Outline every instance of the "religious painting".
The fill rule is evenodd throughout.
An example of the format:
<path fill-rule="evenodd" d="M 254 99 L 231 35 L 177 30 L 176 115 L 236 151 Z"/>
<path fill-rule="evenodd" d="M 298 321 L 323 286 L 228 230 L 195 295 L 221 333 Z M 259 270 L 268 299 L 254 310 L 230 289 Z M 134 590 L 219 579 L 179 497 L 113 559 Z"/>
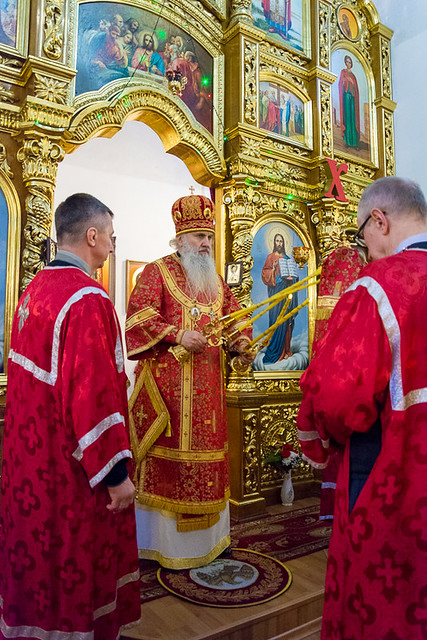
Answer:
<path fill-rule="evenodd" d="M 226 263 L 225 268 L 225 280 L 228 286 L 232 287 L 235 286 L 240 286 L 242 282 L 243 270 L 243 263 L 239 261 L 240 262 L 234 262 Z"/>
<path fill-rule="evenodd" d="M 8 221 L 8 209 L 5 197 L 2 191 L 0 189 L 0 374 L 5 372 L 5 363 L 4 361 L 7 354 L 5 354 L 5 322 L 6 300 L 6 285 L 7 263 Z"/>
<path fill-rule="evenodd" d="M 28 33 L 29 0 L 0 0 L 0 49 L 10 49 L 22 55 L 26 55 L 27 51 Z"/>
<path fill-rule="evenodd" d="M 359 24 L 355 15 L 352 10 L 344 6 L 340 6 L 337 12 L 339 26 L 342 33 L 348 40 L 354 41 L 358 39 L 360 32 Z"/>
<path fill-rule="evenodd" d="M 147 262 L 131 260 L 126 260 L 126 311 L 127 307 L 131 293 L 135 286 L 139 277 L 142 273 L 145 267 L 148 263 Z"/>
<path fill-rule="evenodd" d="M 332 123 L 334 147 L 335 151 L 343 152 L 367 161 L 371 161 L 372 111 L 367 76 L 360 62 L 355 54 L 343 49 L 336 49 L 331 56 L 331 71 L 338 76 L 332 87 L 332 108 L 333 114 Z"/>
<path fill-rule="evenodd" d="M 276 372 L 303 370 L 309 365 L 309 319 L 307 305 L 286 320 L 286 315 L 303 303 L 309 295 L 306 288 L 286 297 L 256 320 L 253 325 L 253 337 L 266 336 L 258 342 L 260 349 L 252 366 L 255 371 Z M 251 297 L 254 303 L 259 303 L 282 291 L 308 275 L 307 263 L 300 268 L 294 258 L 293 248 L 304 246 L 303 238 L 290 225 L 276 220 L 264 223 L 255 234 L 251 254 L 254 262 L 251 274 L 253 285 Z"/>
<path fill-rule="evenodd" d="M 286 44 L 300 51 L 304 50 L 304 42 L 307 38 L 307 34 L 304 35 L 303 31 L 308 22 L 305 18 L 305 14 L 307 10 L 306 0 L 252 0 L 252 13 L 255 26 L 261 29 L 270 37 L 280 44 Z"/>
<path fill-rule="evenodd" d="M 303 101 L 290 91 L 285 88 L 269 82 L 260 82 L 259 99 L 259 126 L 263 129 L 280 135 L 303 144 L 306 143 L 305 107 Z"/>
<path fill-rule="evenodd" d="M 181 98 L 199 122 L 212 133 L 213 129 L 213 57 L 186 32 L 158 15 L 128 4 L 109 2 L 90 2 L 79 5 L 78 23 L 77 70 L 75 90 L 76 95 L 100 89 L 112 81 L 122 80 L 123 92 L 131 79 L 157 78 L 166 88 L 168 84 L 167 76 L 180 77 L 183 88 Z"/>

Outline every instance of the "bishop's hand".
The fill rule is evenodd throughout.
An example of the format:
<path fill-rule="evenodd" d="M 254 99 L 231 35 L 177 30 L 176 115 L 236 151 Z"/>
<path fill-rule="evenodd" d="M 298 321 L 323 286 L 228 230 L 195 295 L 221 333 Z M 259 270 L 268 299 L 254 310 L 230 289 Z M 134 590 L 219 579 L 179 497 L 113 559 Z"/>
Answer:
<path fill-rule="evenodd" d="M 181 345 L 189 351 L 197 353 L 201 352 L 205 348 L 208 343 L 206 337 L 201 333 L 197 331 L 184 331 L 181 340 Z"/>

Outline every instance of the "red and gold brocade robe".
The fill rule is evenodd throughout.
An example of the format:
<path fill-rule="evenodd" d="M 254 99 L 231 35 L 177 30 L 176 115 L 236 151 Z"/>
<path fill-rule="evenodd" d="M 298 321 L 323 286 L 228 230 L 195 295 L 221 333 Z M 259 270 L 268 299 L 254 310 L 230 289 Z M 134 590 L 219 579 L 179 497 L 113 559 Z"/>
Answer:
<path fill-rule="evenodd" d="M 209 527 L 217 521 L 229 495 L 229 466 L 225 398 L 221 364 L 221 347 L 208 345 L 201 353 L 192 353 L 187 361 L 180 365 L 169 349 L 175 345 L 178 331 L 199 330 L 214 317 L 219 318 L 240 308 L 229 288 L 218 275 L 218 297 L 212 304 L 190 298 L 186 292 L 186 277 L 178 256 L 174 253 L 146 266 L 130 297 L 126 326 L 126 339 L 129 359 L 138 359 L 135 387 L 130 403 L 131 436 L 134 453 L 141 472 L 137 478 L 138 502 L 146 505 L 178 514 L 178 530 Z M 205 515 L 197 525 L 196 518 L 187 518 L 187 525 L 179 514 Z M 202 315 L 196 325 L 191 310 L 196 306 Z M 232 333 L 239 325 L 235 322 L 228 331 Z"/>
<path fill-rule="evenodd" d="M 138 557 L 133 506 L 117 514 L 106 509 L 111 500 L 103 479 L 119 460 L 131 458 L 128 430 L 126 378 L 118 319 L 106 292 L 78 267 L 45 267 L 35 278 L 21 297 L 13 324 L 8 369 L 1 507 L 0 554 L 0 638 L 36 637 L 48 640 L 72 637 L 81 640 L 115 640 L 122 626 L 140 618 Z"/>
<path fill-rule="evenodd" d="M 312 349 L 312 359 L 325 337 L 332 312 L 341 296 L 357 278 L 363 265 L 366 264 L 366 260 L 358 249 L 345 246 L 339 246 L 326 257 L 322 264 L 318 294 L 315 328 Z M 323 470 L 320 497 L 320 520 L 333 519 L 335 499 L 337 475 L 343 449 L 340 445 L 332 452 L 331 448 L 327 467 Z"/>
<path fill-rule="evenodd" d="M 301 446 L 306 459 L 315 466 L 323 467 L 328 459 L 330 445 L 335 441 L 344 446 L 344 457 L 338 475 L 333 531 L 329 550 L 321 640 L 421 640 L 426 638 L 427 572 L 427 501 L 426 497 L 427 429 L 427 333 L 425 328 L 427 311 L 427 252 L 410 249 L 396 255 L 376 261 L 363 269 L 358 279 L 340 299 L 331 318 L 326 338 L 301 379 L 303 398 L 297 421 Z M 379 417 L 381 424 L 382 437 L 380 451 L 353 508 L 349 513 L 349 487 L 351 435 L 367 433 Z"/>

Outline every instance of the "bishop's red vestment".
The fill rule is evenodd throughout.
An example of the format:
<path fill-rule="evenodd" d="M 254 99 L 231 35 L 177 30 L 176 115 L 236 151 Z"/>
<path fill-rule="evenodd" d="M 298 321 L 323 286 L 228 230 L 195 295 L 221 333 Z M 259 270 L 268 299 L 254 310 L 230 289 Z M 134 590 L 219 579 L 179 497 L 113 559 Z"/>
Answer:
<path fill-rule="evenodd" d="M 218 275 L 218 296 L 212 303 L 199 297 L 196 301 L 188 295 L 185 272 L 177 255 L 172 254 L 146 266 L 137 283 L 130 298 L 126 323 L 126 339 L 129 359 L 138 359 L 135 387 L 130 404 L 131 434 L 134 453 L 140 471 L 136 479 L 139 502 L 146 506 L 176 514 L 178 531 L 206 530 L 218 521 L 220 512 L 224 510 L 229 496 L 229 466 L 225 398 L 221 366 L 221 347 L 208 345 L 201 353 L 188 353 L 188 360 L 180 364 L 171 351 L 177 346 L 176 339 L 179 331 L 200 330 L 208 323 L 240 308 L 229 288 Z M 165 558 L 159 552 L 142 550 L 139 555 L 158 560 L 171 568 L 180 568 L 179 559 Z M 215 556 L 203 558 L 208 562 L 230 544 L 228 538 L 221 541 L 222 548 L 212 550 Z M 234 323 L 228 333 L 235 330 L 239 323 Z"/>
<path fill-rule="evenodd" d="M 427 309 L 427 251 L 410 249 L 393 256 L 376 261 L 362 270 L 358 279 L 340 299 L 331 318 L 326 338 L 301 380 L 303 398 L 297 422 L 300 442 L 305 458 L 315 466 L 322 468 L 327 462 L 330 448 L 335 442 L 345 446 L 344 457 L 338 474 L 333 532 L 329 550 L 322 632 L 322 640 L 423 640 L 427 633 L 427 500 L 425 496 L 427 449 L 427 334 L 425 328 Z M 380 424 L 381 432 L 378 454 L 352 509 L 349 504 L 350 461 L 363 462 L 364 453 L 359 453 L 360 461 L 352 458 L 352 443 L 369 432 L 374 424 Z"/>
<path fill-rule="evenodd" d="M 121 627 L 140 618 L 139 575 L 133 505 L 119 514 L 106 509 L 111 501 L 104 478 L 119 461 L 131 458 L 128 432 L 126 378 L 118 320 L 108 294 L 92 279 L 75 266 L 45 267 L 35 278 L 21 297 L 13 323 L 8 371 L 1 506 L 0 563 L 0 638 L 42 638 L 46 640 L 117 640 Z"/>

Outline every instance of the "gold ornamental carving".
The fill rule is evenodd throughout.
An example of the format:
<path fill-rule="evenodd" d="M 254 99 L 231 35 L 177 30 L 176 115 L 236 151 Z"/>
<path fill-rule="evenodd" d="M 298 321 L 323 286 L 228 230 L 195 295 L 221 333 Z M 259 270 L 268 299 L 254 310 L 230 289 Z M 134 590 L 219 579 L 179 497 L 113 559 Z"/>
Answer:
<path fill-rule="evenodd" d="M 269 158 L 265 161 L 267 166 L 265 170 L 265 177 L 270 181 L 289 188 L 294 189 L 298 186 L 304 187 L 308 179 L 308 173 L 304 168 L 293 165 L 278 159 L 271 159 Z"/>
<path fill-rule="evenodd" d="M 301 390 L 299 384 L 299 378 L 265 378 L 267 379 L 257 378 L 256 381 L 256 387 L 258 391 L 264 394 L 271 393 L 285 393 L 288 395 L 294 395 L 301 394 Z"/>
<path fill-rule="evenodd" d="M 385 173 L 387 176 L 396 174 L 395 173 L 394 140 L 393 117 L 393 113 L 384 110 L 384 124 L 385 146 Z"/>
<path fill-rule="evenodd" d="M 351 214 L 348 209 L 347 205 L 338 203 L 335 199 L 323 198 L 318 201 L 309 205 L 312 212 L 311 219 L 314 224 L 318 243 L 319 253 L 322 260 L 338 246 L 341 242 L 340 229 L 355 228 L 355 216 Z"/>
<path fill-rule="evenodd" d="M 264 41 L 259 44 L 260 55 L 269 56 L 273 57 L 278 58 L 283 62 L 289 63 L 297 66 L 301 68 L 306 64 L 306 60 L 300 55 L 295 54 L 288 51 L 268 42 Z"/>
<path fill-rule="evenodd" d="M 284 404 L 261 406 L 259 419 L 260 427 L 260 461 L 265 458 L 271 447 L 277 445 L 290 444 L 295 450 L 299 450 L 299 446 L 297 434 L 296 420 L 299 409 L 299 403 Z M 283 479 L 281 473 L 271 465 L 266 465 L 261 467 L 261 484 L 265 486 L 276 484 L 279 479 Z M 313 474 L 308 465 L 303 465 L 294 469 L 292 474 L 295 479 L 311 478 Z"/>
<path fill-rule="evenodd" d="M 324 83 L 320 83 L 320 92 L 321 114 L 321 124 L 322 146 L 322 154 L 327 157 L 332 157 L 332 134 L 331 119 L 332 115 L 331 110 L 331 101 L 330 86 Z"/>
<path fill-rule="evenodd" d="M 224 203 L 227 207 L 229 220 L 233 238 L 231 251 L 233 261 L 243 261 L 243 273 L 242 284 L 234 289 L 235 296 L 242 306 L 249 306 L 251 303 L 251 293 L 253 282 L 252 278 L 250 274 L 253 264 L 253 260 L 251 256 L 251 251 L 253 240 L 251 230 L 256 218 L 256 208 L 260 201 L 260 195 L 252 186 L 246 187 L 244 183 L 237 186 L 233 185 L 225 189 Z"/>
<path fill-rule="evenodd" d="M 258 448 L 258 416 L 256 412 L 245 413 L 243 420 L 243 444 L 244 448 L 243 455 L 243 472 L 244 476 L 243 481 L 244 495 L 256 493 L 259 489 L 259 471 Z"/>
<path fill-rule="evenodd" d="M 300 77 L 295 74 L 288 71 L 287 69 L 280 65 L 275 65 L 270 62 L 272 61 L 266 61 L 262 60 L 260 64 L 260 70 L 263 74 L 274 73 L 278 77 L 286 81 L 290 85 L 296 87 L 308 95 L 306 87 L 304 81 Z"/>
<path fill-rule="evenodd" d="M 44 264 L 42 257 L 42 247 L 43 243 L 49 235 L 51 223 L 51 215 L 53 194 L 53 190 L 43 188 L 29 187 L 29 194 L 25 200 L 25 205 L 27 220 L 24 230 L 24 235 L 25 247 L 22 254 L 22 262 L 24 269 L 24 274 L 21 285 L 21 290 L 25 289 L 37 273 L 43 268 Z"/>
<path fill-rule="evenodd" d="M 242 136 L 241 139 L 241 151 L 244 155 L 256 158 L 261 158 L 261 140 L 259 140 Z"/>
<path fill-rule="evenodd" d="M 391 62 L 390 41 L 385 39 L 386 38 L 381 38 L 381 59 L 382 63 L 381 67 L 382 85 L 382 90 L 383 96 L 391 99 L 392 95 L 391 78 Z"/>
<path fill-rule="evenodd" d="M 22 256 L 22 262 L 24 269 L 24 274 L 22 282 L 22 289 L 24 289 L 43 266 L 42 253 L 42 244 L 50 234 L 52 212 L 53 194 L 57 171 L 57 165 L 63 159 L 65 152 L 57 143 L 44 136 L 24 140 L 22 147 L 18 150 L 17 157 L 18 161 L 22 163 L 24 184 L 28 191 L 25 201 L 26 224 L 23 231 L 25 244 Z"/>
<path fill-rule="evenodd" d="M 0 84 L 0 102 L 2 102 L 12 104 L 17 102 L 18 100 L 15 96 L 14 92 L 10 89 L 11 84 L 10 86 L 9 84 L 9 89 L 5 84 L 1 83 Z"/>
<path fill-rule="evenodd" d="M 102 132 L 106 135 L 120 129 L 129 117 L 145 122 L 158 133 L 167 151 L 177 147 L 176 155 L 180 157 L 181 150 L 187 164 L 195 177 L 201 182 L 205 180 L 213 181 L 213 177 L 222 178 L 226 172 L 225 163 L 211 135 L 200 125 L 191 121 L 174 97 L 163 89 L 157 88 L 157 92 L 139 88 L 131 88 L 125 95 L 113 100 L 108 104 L 92 104 L 81 110 L 64 134 L 64 144 L 67 150 L 84 143 Z"/>
<path fill-rule="evenodd" d="M 25 182 L 37 180 L 42 180 L 53 186 L 55 184 L 57 169 L 57 165 L 64 158 L 65 152 L 57 143 L 44 136 L 43 137 L 30 139 L 25 140 L 23 146 L 18 150 L 17 157 L 18 161 L 22 163 L 23 167 L 23 178 Z"/>
<path fill-rule="evenodd" d="M 41 99 L 60 104 L 65 104 L 67 95 L 67 83 L 55 79 L 51 77 L 45 76 L 35 73 L 34 92 L 36 97 Z"/>
<path fill-rule="evenodd" d="M 63 18 L 64 0 L 46 0 L 44 28 L 44 37 L 43 50 L 47 57 L 56 60 L 60 58 L 62 52 L 64 37 L 64 22 Z"/>
<path fill-rule="evenodd" d="M 22 66 L 22 62 L 13 58 L 4 55 L 0 55 L 0 65 L 2 65 L 11 69 L 16 70 L 20 70 Z"/>
<path fill-rule="evenodd" d="M 232 0 L 231 5 L 230 21 L 229 25 L 232 26 L 238 22 L 242 22 L 248 24 L 253 24 L 253 19 L 251 11 L 252 0 Z"/>
<path fill-rule="evenodd" d="M 348 165 L 348 169 L 347 174 L 349 176 L 360 177 L 369 181 L 373 180 L 376 172 L 376 168 L 368 167 L 360 164 L 352 163 Z M 339 155 L 337 153 L 334 158 L 339 159 Z M 342 160 L 344 163 L 345 161 L 343 158 Z"/>
<path fill-rule="evenodd" d="M 321 1 L 319 3 L 319 56 L 320 64 L 324 67 L 329 69 L 330 63 L 330 45 L 329 41 L 330 25 L 330 6 Z"/>
<path fill-rule="evenodd" d="M 244 47 L 244 68 L 245 72 L 244 77 L 244 120 L 248 123 L 256 126 L 257 120 L 258 92 L 257 81 L 257 57 L 258 45 L 245 40 Z"/>
<path fill-rule="evenodd" d="M 309 158 L 311 153 L 307 150 L 300 147 L 289 144 L 275 140 L 269 140 L 264 143 L 267 151 L 270 149 L 278 151 L 278 152 L 293 155 L 299 158 Z"/>
<path fill-rule="evenodd" d="M 4 173 L 10 178 L 12 179 L 13 178 L 13 174 L 8 163 L 7 158 L 7 154 L 6 147 L 2 144 L 0 142 L 0 170 Z"/>

